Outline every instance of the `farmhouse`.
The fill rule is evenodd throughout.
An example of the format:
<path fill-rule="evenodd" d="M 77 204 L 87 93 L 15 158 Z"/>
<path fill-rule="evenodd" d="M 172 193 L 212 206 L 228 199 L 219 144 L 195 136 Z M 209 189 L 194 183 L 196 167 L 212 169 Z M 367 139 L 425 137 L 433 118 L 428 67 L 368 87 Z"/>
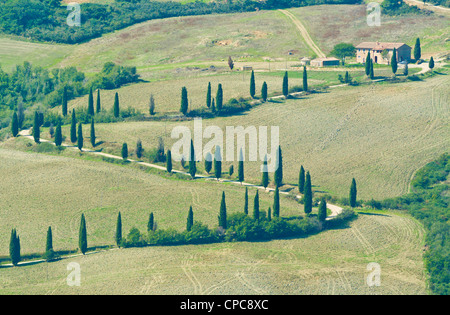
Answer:
<path fill-rule="evenodd" d="M 356 49 L 356 56 L 357 62 L 361 63 L 365 62 L 368 54 L 370 51 L 370 57 L 374 63 L 385 64 L 389 64 L 391 60 L 394 48 L 396 49 L 397 53 L 397 62 L 405 61 L 409 62 L 411 59 L 411 47 L 403 43 L 392 43 L 370 42 L 363 42 L 355 47 Z"/>
<path fill-rule="evenodd" d="M 318 58 L 314 59 L 310 62 L 311 66 L 317 67 L 332 66 L 339 66 L 340 62 L 339 59 L 332 57 L 328 57 L 326 58 Z"/>

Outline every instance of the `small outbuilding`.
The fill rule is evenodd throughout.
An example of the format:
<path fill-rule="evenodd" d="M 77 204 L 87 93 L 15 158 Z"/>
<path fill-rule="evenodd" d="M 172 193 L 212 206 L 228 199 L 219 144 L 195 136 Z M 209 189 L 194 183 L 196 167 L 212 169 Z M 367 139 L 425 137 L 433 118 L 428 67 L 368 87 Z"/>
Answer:
<path fill-rule="evenodd" d="M 325 58 L 317 58 L 312 60 L 310 64 L 314 67 L 318 67 L 335 66 L 339 66 L 340 62 L 339 59 L 332 57 L 327 57 Z"/>

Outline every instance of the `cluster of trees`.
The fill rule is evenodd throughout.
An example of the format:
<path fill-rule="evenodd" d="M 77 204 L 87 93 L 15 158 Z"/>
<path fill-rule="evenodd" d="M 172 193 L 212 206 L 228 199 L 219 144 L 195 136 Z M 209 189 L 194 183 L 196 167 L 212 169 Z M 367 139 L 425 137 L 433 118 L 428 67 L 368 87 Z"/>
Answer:
<path fill-rule="evenodd" d="M 186 3 L 143 0 L 127 0 L 115 1 L 107 4 L 85 3 L 81 4 L 81 27 L 69 27 L 66 22 L 68 12 L 64 6 L 58 1 L 24 0 L 0 0 L 0 32 L 22 36 L 37 40 L 71 44 L 83 42 L 102 35 L 143 21 L 170 17 L 239 12 L 249 12 L 262 9 L 273 9 L 296 6 L 303 6 L 319 4 L 352 4 L 360 2 L 359 0 L 322 0 L 318 2 L 314 0 L 290 0 L 276 1 L 270 0 L 263 2 L 255 0 L 243 0 L 212 2 L 195 1 Z"/>

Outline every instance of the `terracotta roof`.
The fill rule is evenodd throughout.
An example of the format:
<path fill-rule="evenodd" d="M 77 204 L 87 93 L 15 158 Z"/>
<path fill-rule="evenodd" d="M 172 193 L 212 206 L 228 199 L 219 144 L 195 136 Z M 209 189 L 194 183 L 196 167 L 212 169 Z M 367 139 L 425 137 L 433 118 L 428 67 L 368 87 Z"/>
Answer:
<path fill-rule="evenodd" d="M 405 45 L 409 47 L 409 46 L 403 43 L 396 43 L 378 42 L 364 42 L 356 46 L 357 50 L 359 48 L 367 49 L 380 50 L 389 49 L 387 50 L 392 50 L 395 48 L 397 49 Z"/>

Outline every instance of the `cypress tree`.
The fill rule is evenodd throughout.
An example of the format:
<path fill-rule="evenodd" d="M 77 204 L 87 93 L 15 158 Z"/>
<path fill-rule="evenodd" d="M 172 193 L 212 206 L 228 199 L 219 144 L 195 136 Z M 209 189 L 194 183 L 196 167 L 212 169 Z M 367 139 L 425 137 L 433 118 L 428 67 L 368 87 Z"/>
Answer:
<path fill-rule="evenodd" d="M 136 149 L 136 155 L 138 159 L 141 159 L 143 154 L 143 152 L 142 143 L 140 139 L 137 140 Z"/>
<path fill-rule="evenodd" d="M 254 200 L 253 216 L 254 220 L 259 221 L 260 212 L 259 205 L 259 193 L 257 189 L 256 194 Z"/>
<path fill-rule="evenodd" d="M 88 103 L 88 115 L 93 116 L 95 115 L 94 106 L 94 101 L 92 87 L 91 87 L 89 92 Z"/>
<path fill-rule="evenodd" d="M 349 199 L 350 201 L 350 206 L 352 207 L 356 207 L 357 205 L 357 188 L 356 181 L 353 177 L 350 189 Z"/>
<path fill-rule="evenodd" d="M 229 168 L 229 176 L 231 177 L 234 173 L 234 167 L 232 164 Z"/>
<path fill-rule="evenodd" d="M 255 74 L 253 70 L 252 71 L 250 82 L 250 94 L 252 98 L 255 98 L 256 93 L 256 89 Z"/>
<path fill-rule="evenodd" d="M 311 179 L 309 171 L 308 171 L 306 175 L 305 189 L 304 198 L 304 211 L 308 216 L 312 211 L 312 198 L 313 200 L 312 192 L 312 188 Z"/>
<path fill-rule="evenodd" d="M 167 153 L 166 166 L 167 172 L 171 173 L 172 171 L 173 166 L 172 165 L 172 159 L 171 152 L 169 149 Z"/>
<path fill-rule="evenodd" d="M 273 215 L 278 218 L 280 215 L 280 201 L 279 190 L 278 185 L 275 190 L 274 198 L 273 211 Z"/>
<path fill-rule="evenodd" d="M 84 213 L 83 215 L 82 213 L 81 218 L 79 233 L 79 248 L 84 256 L 87 251 L 88 247 L 87 240 L 87 236 L 86 223 Z"/>
<path fill-rule="evenodd" d="M 421 47 L 420 40 L 421 39 L 417 38 L 415 43 L 414 50 L 414 59 L 417 61 L 421 59 Z"/>
<path fill-rule="evenodd" d="M 223 89 L 222 84 L 219 84 L 218 87 L 218 89 L 216 97 L 216 105 L 217 111 L 221 111 L 223 107 Z"/>
<path fill-rule="evenodd" d="M 119 212 L 118 214 L 116 226 L 115 241 L 117 246 L 120 248 L 121 243 L 122 239 L 122 224 L 121 213 Z"/>
<path fill-rule="evenodd" d="M 191 139 L 190 153 L 189 170 L 189 172 L 192 178 L 195 179 L 196 173 L 197 172 L 196 163 L 195 149 L 194 148 L 193 142 Z"/>
<path fill-rule="evenodd" d="M 117 92 L 115 93 L 114 108 L 114 117 L 117 118 L 118 118 L 120 114 L 120 111 L 119 96 Z"/>
<path fill-rule="evenodd" d="M 77 146 L 80 151 L 82 151 L 84 139 L 83 140 L 82 126 L 81 121 L 78 125 L 78 136 L 77 134 L 78 139 Z"/>
<path fill-rule="evenodd" d="M 15 229 L 12 229 L 11 233 L 10 244 L 9 248 L 11 263 L 12 261 L 13 266 L 17 266 L 21 259 L 20 248 L 20 240 Z"/>
<path fill-rule="evenodd" d="M 240 152 L 240 154 L 238 168 L 238 179 L 242 186 L 242 182 L 244 181 L 244 160 L 243 151 L 241 147 Z"/>
<path fill-rule="evenodd" d="M 306 66 L 304 66 L 303 73 L 303 91 L 308 91 L 308 82 L 307 73 Z"/>
<path fill-rule="evenodd" d="M 231 71 L 232 70 L 234 69 L 234 62 L 231 56 L 229 56 L 228 61 L 228 65 Z"/>
<path fill-rule="evenodd" d="M 369 77 L 372 81 L 374 79 L 374 75 L 373 62 L 371 62 L 370 65 L 370 70 Z"/>
<path fill-rule="evenodd" d="M 216 146 L 214 162 L 214 166 L 215 176 L 218 181 L 221 177 L 222 175 L 222 158 L 219 146 Z"/>
<path fill-rule="evenodd" d="M 184 115 L 186 115 L 188 111 L 189 102 L 188 99 L 188 95 L 187 88 L 185 87 L 182 88 L 181 97 L 181 103 L 180 112 Z"/>
<path fill-rule="evenodd" d="M 249 202 L 248 201 L 248 187 L 246 187 L 245 193 L 244 208 L 244 212 L 247 216 L 248 214 L 248 206 Z"/>
<path fill-rule="evenodd" d="M 397 71 L 398 66 L 397 63 L 397 53 L 396 48 L 394 48 L 391 60 L 391 66 L 393 74 L 395 75 Z"/>
<path fill-rule="evenodd" d="M 431 57 L 429 63 L 429 69 L 432 70 L 433 69 L 435 65 L 433 57 Z"/>
<path fill-rule="evenodd" d="M 95 130 L 94 119 L 93 117 L 91 122 L 90 137 L 90 141 L 93 148 L 95 148 L 96 144 L 96 139 Z"/>
<path fill-rule="evenodd" d="M 188 213 L 187 222 L 187 226 L 186 228 L 188 232 L 191 231 L 192 227 L 194 223 L 194 216 L 192 207 L 191 205 Z"/>
<path fill-rule="evenodd" d="M 346 71 L 344 81 L 346 83 L 350 83 L 350 78 L 349 73 L 350 72 Z"/>
<path fill-rule="evenodd" d="M 325 222 L 327 215 L 327 204 L 325 198 L 322 198 L 319 207 L 318 214 L 318 218 L 320 222 Z"/>
<path fill-rule="evenodd" d="M 302 165 L 300 170 L 299 177 L 299 181 L 298 188 L 300 193 L 304 194 L 305 182 L 305 171 Z"/>
<path fill-rule="evenodd" d="M 147 227 L 147 231 L 149 232 L 154 230 L 154 216 L 153 212 L 151 213 L 150 213 L 148 222 Z"/>
<path fill-rule="evenodd" d="M 283 166 L 282 151 L 280 146 L 278 147 L 277 156 L 277 167 L 274 175 L 275 181 L 275 185 L 277 186 L 281 186 L 283 182 Z"/>
<path fill-rule="evenodd" d="M 272 211 L 270 206 L 268 209 L 268 214 L 267 218 L 269 222 L 272 220 L 272 212 L 271 214 Z"/>
<path fill-rule="evenodd" d="M 206 104 L 209 109 L 211 107 L 212 97 L 212 91 L 211 82 L 209 82 L 208 85 L 207 91 Z"/>
<path fill-rule="evenodd" d="M 70 133 L 71 135 L 71 141 L 73 144 L 77 142 L 77 132 L 76 130 L 77 122 L 75 110 L 74 108 L 72 111 L 71 129 Z"/>
<path fill-rule="evenodd" d="M 216 113 L 215 101 L 214 97 L 212 100 L 211 111 L 214 113 Z"/>
<path fill-rule="evenodd" d="M 38 112 L 36 110 L 34 118 L 33 131 L 33 136 L 34 140 L 36 143 L 40 143 L 40 120 Z"/>
<path fill-rule="evenodd" d="M 212 156 L 210 152 L 208 152 L 205 159 L 205 170 L 209 175 L 212 169 Z"/>
<path fill-rule="evenodd" d="M 262 181 L 261 185 L 265 188 L 267 188 L 269 184 L 269 177 L 267 161 L 267 156 L 266 154 L 264 161 L 262 176 Z"/>
<path fill-rule="evenodd" d="M 262 86 L 261 95 L 263 102 L 266 102 L 268 98 L 268 86 L 266 82 L 264 82 Z"/>
<path fill-rule="evenodd" d="M 121 152 L 122 157 L 125 162 L 128 158 L 128 148 L 127 143 L 123 143 L 123 144 Z"/>
<path fill-rule="evenodd" d="M 223 229 L 227 229 L 227 213 L 225 197 L 225 192 L 223 192 L 222 197 L 220 209 L 219 216 L 219 226 L 223 228 Z"/>
<path fill-rule="evenodd" d="M 62 136 L 61 123 L 62 122 L 58 121 L 58 124 L 56 128 L 55 135 L 55 145 L 57 146 L 61 146 L 62 142 Z"/>
<path fill-rule="evenodd" d="M 53 251 L 53 246 L 52 231 L 51 227 L 49 227 L 47 232 L 46 247 L 45 252 L 48 253 L 51 251 Z"/>
<path fill-rule="evenodd" d="M 368 76 L 370 76 L 370 72 L 371 62 L 372 60 L 371 59 L 370 52 L 368 52 L 365 62 L 365 74 Z"/>
<path fill-rule="evenodd" d="M 97 92 L 97 99 L 96 108 L 96 112 L 99 113 L 101 112 L 101 104 L 100 89 L 98 89 Z"/>
<path fill-rule="evenodd" d="M 408 63 L 406 63 L 404 67 L 403 73 L 406 77 L 407 75 L 408 77 L 409 71 Z"/>
<path fill-rule="evenodd" d="M 19 133 L 19 128 L 18 117 L 16 112 L 13 113 L 13 114 L 11 126 L 11 131 L 13 136 L 16 137 Z"/>
<path fill-rule="evenodd" d="M 64 87 L 63 91 L 62 106 L 62 114 L 64 117 L 67 116 L 68 104 L 68 98 L 67 91 L 67 87 Z"/>
<path fill-rule="evenodd" d="M 286 97 L 288 97 L 289 93 L 289 82 L 288 73 L 286 70 L 283 80 L 283 85 L 282 89 L 283 91 L 283 95 Z"/>
<path fill-rule="evenodd" d="M 153 94 L 151 94 L 150 97 L 149 108 L 149 112 L 151 116 L 155 115 L 155 100 Z"/>

